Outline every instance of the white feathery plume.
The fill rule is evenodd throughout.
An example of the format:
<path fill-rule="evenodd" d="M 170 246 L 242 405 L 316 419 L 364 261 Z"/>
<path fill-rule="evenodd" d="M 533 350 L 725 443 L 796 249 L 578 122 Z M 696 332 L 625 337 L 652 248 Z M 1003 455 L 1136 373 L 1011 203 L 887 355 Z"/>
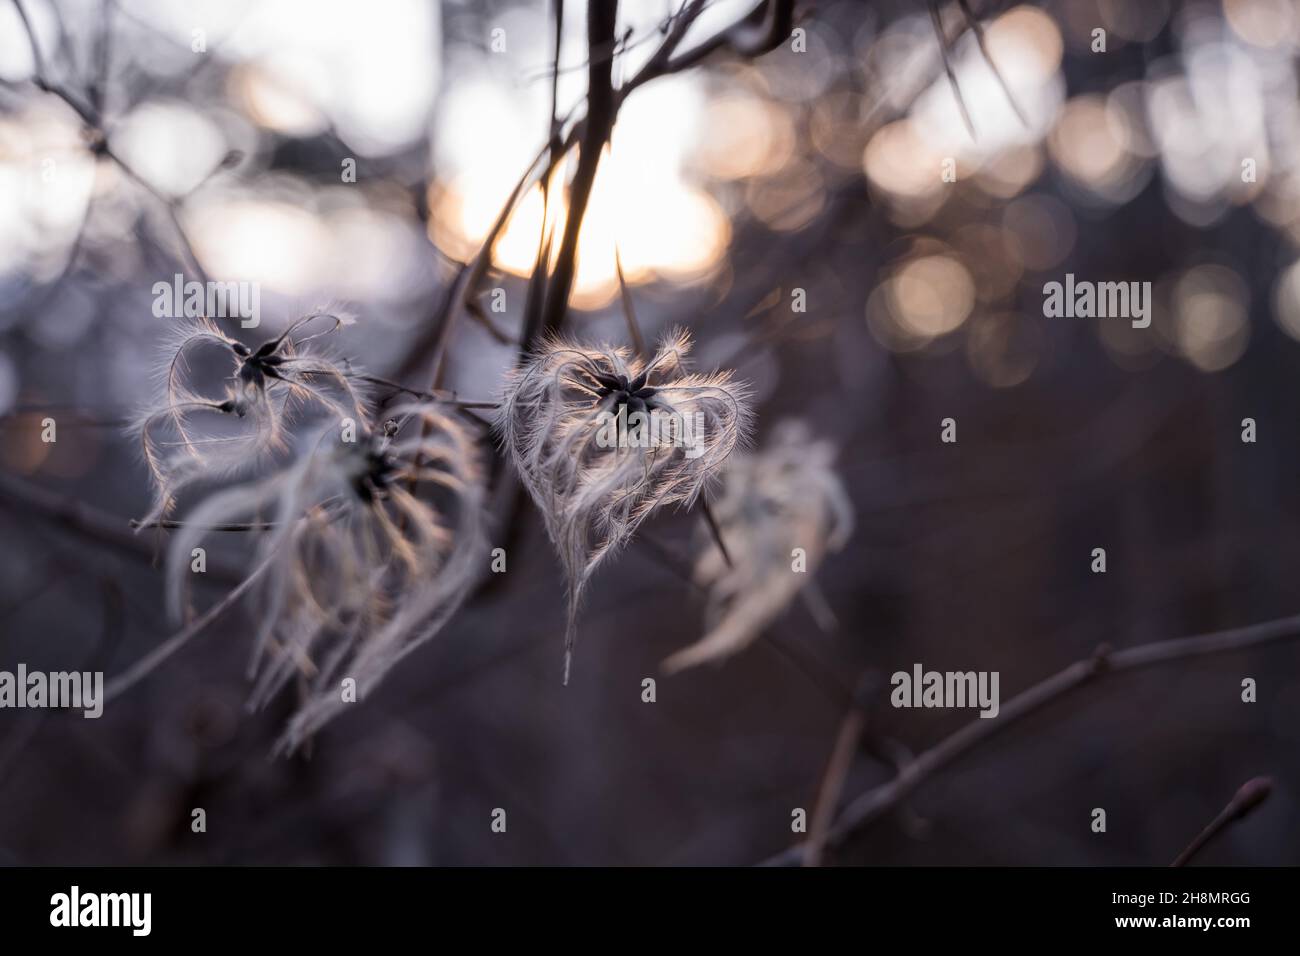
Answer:
<path fill-rule="evenodd" d="M 340 681 L 353 678 L 358 700 L 363 699 L 404 656 L 437 633 L 463 601 L 486 551 L 482 476 L 475 443 L 462 424 L 429 401 L 393 409 L 393 418 L 377 429 L 358 426 L 354 442 L 335 424 L 316 437 L 297 463 L 271 476 L 216 492 L 197 506 L 172 540 L 168 558 L 168 607 L 174 616 L 181 614 L 192 552 L 215 526 L 252 520 L 269 522 L 267 532 L 254 531 L 257 555 L 250 566 L 268 563 L 253 592 L 258 625 L 249 671 L 256 679 L 249 706 L 260 707 L 296 677 L 306 691 L 277 748 L 292 751 L 345 707 Z"/>
<path fill-rule="evenodd" d="M 826 555 L 842 548 L 852 533 L 854 518 L 851 502 L 833 467 L 837 450 L 829 440 L 815 439 L 804 421 L 784 420 L 775 427 L 770 441 L 758 452 L 736 454 L 723 473 L 724 490 L 713 509 L 731 560 L 730 565 L 711 537 L 696 562 L 693 579 L 708 591 L 706 614 L 708 631 L 702 639 L 667 658 L 661 666 L 669 673 L 731 656 L 751 644 L 806 586 Z M 806 572 L 792 569 L 792 551 L 802 547 L 806 556 Z"/>
<path fill-rule="evenodd" d="M 146 526 L 164 517 L 174 505 L 178 493 L 199 479 L 229 476 L 251 467 L 285 448 L 287 420 L 300 408 L 317 410 L 333 418 L 348 417 L 365 422 L 362 392 L 353 376 L 325 353 L 302 348 L 309 342 L 355 322 L 349 315 L 313 311 L 292 323 L 284 332 L 253 349 L 226 335 L 208 318 L 189 319 L 171 329 L 159 375 L 158 400 L 139 414 L 132 427 L 155 486 L 153 506 L 141 523 Z M 194 381 L 197 371 L 220 381 L 220 393 L 210 396 Z"/>
<path fill-rule="evenodd" d="M 558 552 L 568 587 L 563 681 L 568 682 L 579 607 L 591 577 L 604 560 L 626 544 L 642 521 L 654 510 L 668 504 L 690 506 L 731 453 L 748 438 L 752 417 L 748 385 L 734 380 L 730 372 L 687 374 L 683 364 L 691 343 L 685 331 L 673 331 L 649 360 L 636 359 L 626 349 L 605 345 L 589 347 L 553 338 L 508 376 L 495 421 L 505 449 L 542 514 L 547 531 Z"/>

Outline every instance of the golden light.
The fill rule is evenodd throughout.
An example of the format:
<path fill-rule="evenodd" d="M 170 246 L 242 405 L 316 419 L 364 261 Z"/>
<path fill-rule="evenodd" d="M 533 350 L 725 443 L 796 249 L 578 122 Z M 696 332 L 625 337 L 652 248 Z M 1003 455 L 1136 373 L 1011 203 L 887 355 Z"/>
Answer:
<path fill-rule="evenodd" d="M 911 260 L 889 281 L 888 288 L 891 310 L 905 330 L 918 338 L 932 339 L 956 330 L 969 315 L 974 304 L 974 284 L 967 269 L 955 259 L 945 255 L 928 255 Z"/>
<path fill-rule="evenodd" d="M 916 199 L 935 195 L 943 188 L 942 164 L 945 157 L 931 149 L 927 141 L 918 134 L 911 120 L 900 120 L 881 127 L 872 137 L 863 152 L 863 169 L 873 184 L 899 198 Z"/>
<path fill-rule="evenodd" d="M 1265 48 L 1294 44 L 1296 35 L 1296 10 L 1288 0 L 1224 0 L 1224 13 L 1227 21 L 1235 33 L 1248 43 Z"/>
<path fill-rule="evenodd" d="M 1121 172 L 1127 158 L 1125 147 L 1115 135 L 1107 114 L 1105 102 L 1099 95 L 1077 96 L 1067 102 L 1048 140 L 1049 149 L 1056 164 L 1075 180 L 1089 186 L 1105 184 Z"/>
<path fill-rule="evenodd" d="M 1243 281 L 1234 271 L 1218 265 L 1203 265 L 1187 270 L 1174 287 L 1175 324 L 1174 329 L 1179 352 L 1200 371 L 1211 372 L 1227 368 L 1239 359 L 1244 352 L 1249 338 L 1247 315 L 1248 291 Z"/>
<path fill-rule="evenodd" d="M 989 55 L 1014 84 L 1046 83 L 1060 67 L 1063 51 L 1063 40 L 1057 25 L 1049 15 L 1034 7 L 1022 5 L 1014 8 L 996 19 L 986 30 Z"/>
<path fill-rule="evenodd" d="M 638 285 L 655 279 L 687 283 L 708 274 L 722 258 L 730 242 L 730 222 L 720 206 L 705 192 L 676 180 L 646 184 L 620 162 L 618 151 L 607 154 L 598 172 L 579 233 L 577 264 L 572 304 L 579 309 L 596 309 L 610 303 L 618 293 L 615 251 L 617 247 L 627 282 Z M 508 184 L 503 192 L 499 175 L 470 171 L 431 193 L 430 239 L 462 262 L 477 253 L 508 197 Z M 543 215 L 542 191 L 538 185 L 521 199 L 502 232 L 493 252 L 496 267 L 518 276 L 530 276 L 536 259 Z M 553 247 L 556 255 L 567 217 L 567 203 L 557 180 L 551 191 L 551 214 L 557 238 Z"/>
<path fill-rule="evenodd" d="M 1038 178 L 1042 171 L 1044 163 L 1043 151 L 1038 145 L 1023 145 L 1009 148 L 1000 152 L 985 163 L 975 176 L 975 182 L 985 193 L 999 199 L 1010 199 L 1022 192 Z"/>
<path fill-rule="evenodd" d="M 228 202 L 210 201 L 184 216 L 184 224 L 201 261 L 213 276 L 225 279 L 259 283 L 284 294 L 305 294 L 312 290 L 319 277 L 313 263 L 319 262 L 328 242 L 328 233 L 314 215 L 285 201 L 265 201 L 242 199 Z"/>
<path fill-rule="evenodd" d="M 695 161 L 703 172 L 718 179 L 732 180 L 775 173 L 783 167 L 794 153 L 795 135 L 793 124 L 786 110 L 775 104 L 753 96 L 732 94 L 711 103 L 706 108 L 706 121 L 703 128 L 704 137 Z"/>

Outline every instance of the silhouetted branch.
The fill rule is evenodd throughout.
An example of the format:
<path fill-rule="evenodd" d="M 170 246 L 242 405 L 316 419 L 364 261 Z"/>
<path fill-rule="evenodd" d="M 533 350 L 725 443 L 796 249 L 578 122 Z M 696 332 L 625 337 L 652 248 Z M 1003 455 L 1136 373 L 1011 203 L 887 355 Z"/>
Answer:
<path fill-rule="evenodd" d="M 179 220 L 176 200 L 163 194 L 136 171 L 118 154 L 109 147 L 102 115 L 94 104 L 82 101 L 66 87 L 51 78 L 38 41 L 22 0 L 13 0 L 31 48 L 35 67 L 34 83 L 41 90 L 54 95 L 70 107 L 93 133 L 92 151 L 109 158 L 132 180 L 141 186 L 162 205 L 175 231 L 188 266 L 196 277 L 206 285 L 208 279 Z"/>
<path fill-rule="evenodd" d="M 104 691 L 104 704 L 109 703 L 134 686 L 228 610 L 253 586 L 270 566 L 275 556 L 273 551 L 237 585 L 214 605 L 121 674 L 106 683 Z"/>
<path fill-rule="evenodd" d="M 855 798 L 844 810 L 827 833 L 827 846 L 835 847 L 888 812 L 932 776 L 980 744 L 1074 690 L 1108 675 L 1195 657 L 1242 650 L 1300 637 L 1300 614 L 1229 630 L 1178 639 L 1150 643 L 1116 651 L 1103 644 L 1091 658 L 1075 662 L 1003 704 L 997 718 L 974 720 L 903 766 L 894 778 Z M 770 858 L 764 865 L 794 865 L 803 862 L 806 844 L 799 844 Z"/>
<path fill-rule="evenodd" d="M 1255 777 L 1243 784 L 1225 807 L 1178 856 L 1169 866 L 1174 867 L 1183 867 L 1205 846 L 1217 835 L 1233 823 L 1243 819 L 1267 799 L 1273 789 L 1273 780 L 1267 777 Z"/>

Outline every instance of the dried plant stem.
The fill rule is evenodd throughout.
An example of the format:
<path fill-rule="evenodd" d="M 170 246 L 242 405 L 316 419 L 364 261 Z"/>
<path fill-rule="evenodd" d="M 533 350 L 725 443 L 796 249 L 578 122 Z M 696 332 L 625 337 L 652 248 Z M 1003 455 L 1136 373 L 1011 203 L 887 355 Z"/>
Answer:
<path fill-rule="evenodd" d="M 112 160 L 126 176 L 141 186 L 162 205 L 177 235 L 187 266 L 205 286 L 208 282 L 208 277 L 198 260 L 177 213 L 177 201 L 164 195 L 144 178 L 107 144 L 103 118 L 94 105 L 82 102 L 66 88 L 51 79 L 33 27 L 22 0 L 13 1 L 32 51 L 35 70 L 35 83 L 38 88 L 55 96 L 67 104 L 94 133 L 96 138 L 95 152 Z"/>
<path fill-rule="evenodd" d="M 152 564 L 157 554 L 148 539 L 128 530 L 128 521 L 72 497 L 62 495 L 31 484 L 0 471 L 0 507 L 8 507 L 17 514 L 29 516 L 34 514 L 53 522 L 83 539 L 118 550 L 146 564 Z M 215 583 L 233 583 L 243 579 L 241 574 L 226 566 L 210 563 L 206 578 Z"/>
<path fill-rule="evenodd" d="M 618 105 L 612 82 L 613 59 L 603 60 L 597 56 L 588 66 L 587 113 L 581 138 L 579 158 L 569 196 L 568 212 L 555 266 L 550 278 L 539 328 L 526 329 L 522 340 L 530 347 L 538 334 L 558 331 L 568 307 L 568 302 L 576 272 L 578 238 L 603 150 L 612 133 Z M 617 0 L 603 3 L 594 3 L 588 6 L 587 37 L 589 51 L 596 51 L 604 44 L 613 42 L 616 30 Z"/>
<path fill-rule="evenodd" d="M 459 409 L 495 409 L 499 403 L 488 401 L 467 401 L 458 399 L 454 392 L 440 389 L 424 390 L 409 387 L 381 377 L 372 375 L 358 375 L 358 380 L 385 387 L 410 396 L 446 404 Z"/>
<path fill-rule="evenodd" d="M 722 557 L 729 568 L 734 568 L 734 563 L 728 550 L 718 522 L 706 497 L 702 494 L 699 501 L 702 514 Z"/>
<path fill-rule="evenodd" d="M 957 0 L 958 6 L 963 15 L 967 25 L 974 35 L 980 52 L 988 65 L 1015 115 L 1023 126 L 1029 127 L 1028 120 L 1015 98 L 1009 86 L 987 47 L 985 30 L 974 13 L 968 0 Z"/>
<path fill-rule="evenodd" d="M 237 585 L 218 602 L 121 674 L 108 681 L 104 690 L 104 702 L 108 703 L 120 696 L 148 675 L 242 598 L 270 566 L 275 555 L 274 551 L 269 554 Z"/>
<path fill-rule="evenodd" d="M 958 731 L 903 765 L 895 777 L 857 797 L 847 806 L 827 832 L 826 846 L 833 848 L 884 815 L 934 775 L 995 735 L 1076 689 L 1112 674 L 1181 660 L 1253 648 L 1300 637 L 1300 614 L 1243 627 L 1195 636 L 1149 643 L 1116 651 L 1103 644 L 1091 658 L 1075 662 L 1003 704 L 996 719 L 974 719 Z M 803 861 L 806 843 L 789 848 L 766 861 L 764 865 L 797 865 Z"/>
<path fill-rule="evenodd" d="M 270 530 L 278 526 L 273 522 L 249 522 L 247 523 L 225 523 L 206 526 L 205 530 L 220 532 L 238 532 Z M 148 522 L 132 519 L 129 524 L 133 529 L 142 530 L 154 529 L 175 530 L 190 527 L 189 523 L 174 519 L 164 519 Z"/>
<path fill-rule="evenodd" d="M 929 12 L 939 45 L 944 70 L 965 126 L 972 139 L 977 139 L 977 134 L 953 67 L 951 59 L 951 46 L 942 23 L 942 18 L 938 0 L 929 0 Z"/>
<path fill-rule="evenodd" d="M 646 343 L 637 318 L 631 293 L 625 278 L 621 260 L 621 252 L 615 242 L 615 258 L 616 274 L 619 286 L 621 303 L 629 336 L 635 354 L 639 357 L 646 355 Z"/>
<path fill-rule="evenodd" d="M 823 778 L 809 824 L 808 836 L 802 861 L 803 866 L 815 867 L 820 865 L 827 836 L 866 724 L 866 717 L 859 707 L 853 706 L 846 714 L 841 723 Z"/>
<path fill-rule="evenodd" d="M 49 518 L 78 535 L 122 550 L 148 562 L 152 561 L 154 551 L 145 540 L 131 533 L 127 527 L 127 521 L 75 499 L 66 497 L 0 472 L 0 505 L 12 506 L 14 511 L 33 512 Z"/>
<path fill-rule="evenodd" d="M 1224 829 L 1248 815 L 1268 797 L 1273 787 L 1273 781 L 1267 777 L 1255 777 L 1243 784 L 1225 807 L 1197 836 L 1178 856 L 1169 866 L 1174 867 L 1183 867 L 1205 846 Z"/>

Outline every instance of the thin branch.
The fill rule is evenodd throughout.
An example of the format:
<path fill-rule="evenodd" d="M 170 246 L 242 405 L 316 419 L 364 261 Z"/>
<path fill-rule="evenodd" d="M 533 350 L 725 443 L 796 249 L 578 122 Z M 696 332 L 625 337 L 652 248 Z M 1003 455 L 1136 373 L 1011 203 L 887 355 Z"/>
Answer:
<path fill-rule="evenodd" d="M 826 841 L 834 815 L 866 725 L 866 717 L 860 707 L 852 706 L 843 718 L 826 768 L 809 824 L 808 838 L 802 864 L 808 867 L 820 866 Z"/>
<path fill-rule="evenodd" d="M 1010 106 L 1022 125 L 1028 128 L 1030 123 L 1019 105 L 1003 75 L 997 66 L 987 46 L 985 32 L 982 25 L 971 8 L 968 0 L 956 0 L 968 26 L 975 36 L 978 48 L 1002 90 Z"/>
<path fill-rule="evenodd" d="M 146 564 L 154 565 L 156 550 L 147 539 L 128 530 L 129 521 L 74 498 L 60 495 L 0 471 L 0 505 L 23 517 L 36 516 L 50 520 L 86 540 L 118 550 Z M 228 583 L 239 580 L 243 576 L 230 567 L 210 563 L 207 577 L 210 581 Z"/>
<path fill-rule="evenodd" d="M 621 261 L 621 254 L 616 241 L 615 246 L 615 258 L 616 274 L 619 286 L 621 303 L 629 336 L 636 356 L 643 356 L 647 354 L 646 343 L 637 318 L 630 290 L 626 281 Z"/>
<path fill-rule="evenodd" d="M 203 526 L 202 530 L 221 532 L 240 532 L 270 530 L 278 526 L 276 522 L 249 522 L 247 523 L 223 523 Z M 191 523 L 174 519 L 164 519 L 148 522 L 143 522 L 137 519 L 131 519 L 129 523 L 131 528 L 137 530 L 155 529 L 170 530 L 175 530 L 192 527 Z"/>
<path fill-rule="evenodd" d="M 1300 637 L 1300 614 L 1243 627 L 1190 637 L 1154 642 L 1116 651 L 1103 644 L 1091 658 L 1078 661 L 1022 692 L 1001 707 L 997 719 L 976 719 L 904 765 L 894 778 L 860 795 L 848 805 L 827 834 L 827 847 L 840 846 L 847 838 L 879 819 L 934 775 L 995 735 L 1076 689 L 1116 673 L 1187 659 L 1258 647 Z M 766 861 L 766 865 L 796 865 L 804 859 L 805 843 L 785 850 Z"/>
<path fill-rule="evenodd" d="M 13 0 L 28 39 L 33 55 L 35 67 L 34 82 L 39 89 L 52 94 L 67 104 L 94 133 L 93 153 L 105 156 L 115 163 L 127 176 L 141 186 L 162 205 L 178 237 L 187 265 L 198 279 L 206 285 L 209 278 L 199 262 L 177 213 L 177 200 L 163 194 L 108 146 L 103 117 L 92 103 L 84 103 L 68 89 L 50 78 L 34 29 L 21 0 Z"/>
<path fill-rule="evenodd" d="M 681 12 L 673 23 L 665 41 L 655 55 L 619 93 L 620 102 L 641 85 L 659 77 L 688 69 L 699 64 L 718 50 L 727 49 L 744 58 L 753 58 L 771 51 L 791 35 L 793 27 L 794 0 L 768 0 L 729 28 L 681 54 L 674 55 L 693 22 L 708 7 L 708 0 L 693 0 Z"/>
<path fill-rule="evenodd" d="M 1242 820 L 1267 799 L 1273 789 L 1273 780 L 1267 777 L 1255 777 L 1243 784 L 1225 807 L 1178 856 L 1169 866 L 1174 867 L 1183 867 L 1205 846 L 1216 836 L 1233 823 Z"/>
<path fill-rule="evenodd" d="M 588 68 L 587 109 L 578 162 L 570 192 L 565 226 L 554 271 L 550 279 L 539 328 L 526 328 L 522 337 L 525 347 L 531 347 L 541 333 L 557 331 L 563 322 L 576 273 L 578 240 L 603 150 L 612 132 L 619 105 L 612 84 L 612 61 L 596 58 Z M 588 6 L 587 33 L 589 51 L 598 50 L 603 43 L 612 42 L 616 32 L 617 0 L 593 4 Z"/>
<path fill-rule="evenodd" d="M 976 131 L 952 64 L 950 43 L 943 26 L 938 0 L 930 0 L 929 7 L 931 18 L 939 45 L 943 66 L 949 83 L 964 123 L 972 139 L 977 139 Z"/>
<path fill-rule="evenodd" d="M 276 555 L 274 550 L 237 585 L 219 601 L 177 633 L 147 654 L 124 672 L 108 682 L 104 690 L 104 704 L 109 703 L 134 686 L 223 614 L 246 594 L 269 567 Z"/>
<path fill-rule="evenodd" d="M 35 75 L 39 83 L 47 75 L 44 58 L 36 38 L 35 31 L 26 11 L 22 0 L 13 0 L 15 6 L 23 27 L 27 35 L 33 56 Z"/>
<path fill-rule="evenodd" d="M 728 568 L 734 568 L 734 563 L 725 543 L 719 524 L 706 497 L 701 496 L 699 500 L 702 513 L 709 530 Z"/>
<path fill-rule="evenodd" d="M 178 203 L 175 198 L 166 196 L 137 172 L 118 154 L 105 144 L 102 148 L 102 153 L 118 165 L 126 175 L 149 193 L 164 209 L 178 239 L 188 266 L 196 277 L 206 287 L 209 283 L 208 275 L 199 261 L 186 232 L 179 218 Z"/>
<path fill-rule="evenodd" d="M 440 389 L 424 390 L 409 387 L 383 377 L 367 374 L 359 374 L 352 376 L 359 380 L 383 387 L 390 388 L 397 392 L 432 401 L 448 404 L 460 409 L 496 409 L 499 403 L 488 401 L 466 401 L 458 399 L 454 392 Z"/>

